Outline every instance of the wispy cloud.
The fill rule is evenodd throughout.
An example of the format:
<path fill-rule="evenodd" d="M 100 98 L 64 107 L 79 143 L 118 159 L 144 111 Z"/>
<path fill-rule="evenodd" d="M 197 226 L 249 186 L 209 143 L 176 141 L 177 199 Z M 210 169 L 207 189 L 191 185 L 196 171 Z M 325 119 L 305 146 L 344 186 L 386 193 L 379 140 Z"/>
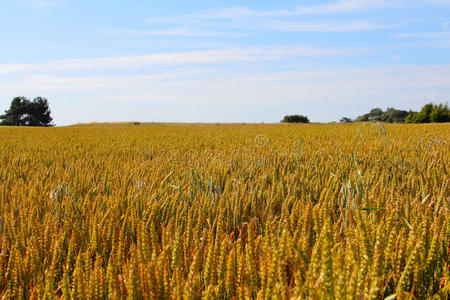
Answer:
<path fill-rule="evenodd" d="M 392 1 L 375 0 L 342 0 L 334 3 L 326 4 L 311 6 L 302 6 L 298 7 L 295 11 L 300 14 L 327 14 L 348 13 L 357 12 L 370 9 L 383 7 L 390 6 L 394 6 Z"/>
<path fill-rule="evenodd" d="M 242 33 L 228 32 L 220 31 L 198 30 L 192 30 L 185 26 L 175 28 L 160 30 L 131 30 L 115 29 L 105 30 L 100 33 L 110 35 L 133 36 L 175 36 L 198 37 L 224 36 L 235 37 L 246 37 L 250 34 Z"/>
<path fill-rule="evenodd" d="M 403 23 L 379 23 L 364 18 L 356 19 L 352 15 L 338 21 L 326 19 L 339 14 L 351 14 L 373 9 L 397 6 L 392 1 L 378 0 L 340 0 L 340 1 L 323 4 L 303 6 L 265 11 L 251 9 L 241 6 L 202 11 L 197 13 L 171 16 L 149 18 L 145 22 L 150 25 L 159 24 L 188 24 L 194 27 L 202 28 L 217 27 L 232 30 L 238 29 L 243 30 L 253 30 L 315 32 L 335 32 L 360 31 L 386 29 L 403 25 Z M 301 17 L 313 15 L 316 19 L 310 20 Z M 163 31 L 163 33 L 172 33 L 169 31 Z M 161 32 L 155 31 L 151 33 L 159 33 Z"/>
<path fill-rule="evenodd" d="M 364 31 L 389 29 L 403 26 L 407 22 L 386 23 L 388 22 L 380 23 L 364 19 L 348 20 L 319 20 L 309 21 L 294 19 L 264 18 L 251 18 L 244 20 L 236 20 L 232 23 L 207 21 L 199 21 L 186 20 L 181 22 L 186 23 L 192 23 L 194 27 L 220 27 L 225 30 L 220 32 L 208 31 L 189 31 L 184 28 L 180 28 L 155 31 L 117 31 L 124 33 L 129 32 L 130 34 L 143 35 L 171 35 L 212 36 L 216 35 L 229 36 L 249 36 L 249 32 L 266 31 L 280 31 L 303 32 L 345 32 Z M 180 18 L 176 18 L 169 22 L 170 24 L 179 22 Z M 147 22 L 149 23 L 158 22 L 154 19 Z"/>
<path fill-rule="evenodd" d="M 356 55 L 370 52 L 365 48 L 324 48 L 301 46 L 276 46 L 259 46 L 243 48 L 231 48 L 207 50 L 183 52 L 172 52 L 135 56 L 120 56 L 96 58 L 70 59 L 31 64 L 4 64 L 0 65 L 0 74 L 7 74 L 26 71 L 43 72 L 66 71 L 91 70 L 120 69 L 128 69 L 137 68 L 154 65 L 175 65 L 198 64 L 215 64 L 237 62 L 249 62 L 275 60 L 279 60 L 291 57 L 313 57 L 337 55 Z"/>
<path fill-rule="evenodd" d="M 266 20 L 257 24 L 260 24 L 254 27 L 261 30 L 276 31 L 306 32 L 349 32 L 373 30 L 379 30 L 400 27 L 402 24 L 379 24 L 364 20 L 363 20 L 332 22 L 325 21 L 319 22 L 288 21 L 273 20 Z"/>
<path fill-rule="evenodd" d="M 281 17 L 298 16 L 314 14 L 332 14 L 353 13 L 375 8 L 378 8 L 390 6 L 394 6 L 393 1 L 375 0 L 340 0 L 340 1 L 324 4 L 305 6 L 300 6 L 290 9 L 282 9 L 267 11 L 259 11 L 250 9 L 242 6 L 205 11 L 195 14 L 184 15 L 184 17 L 193 18 L 216 19 L 236 19 L 246 17 Z"/>
<path fill-rule="evenodd" d="M 64 115 L 67 123 L 79 121 L 80 116 L 90 115 L 89 107 L 95 107 L 94 103 L 106 103 L 124 108 L 116 110 L 117 115 L 126 120 L 185 121 L 250 121 L 255 120 L 278 121 L 283 112 L 300 110 L 311 117 L 315 121 L 337 120 L 345 114 L 353 117 L 375 106 L 386 107 L 395 103 L 396 107 L 407 109 L 419 109 L 425 101 L 448 101 L 450 93 L 448 82 L 450 75 L 450 65 L 437 65 L 435 66 L 404 66 L 373 68 L 348 69 L 306 70 L 251 72 L 225 72 L 221 70 L 212 71 L 208 69 L 187 69 L 164 74 L 148 75 L 86 76 L 79 77 L 48 75 L 26 75 L 17 81 L 0 83 L 0 98 L 5 99 L 20 92 L 26 95 L 38 95 L 44 93 L 53 100 L 55 117 Z M 98 115 L 92 114 L 85 121 L 106 121 L 114 119 L 114 111 L 108 111 Z M 86 99 L 88 104 L 83 106 L 83 113 L 72 111 L 79 109 L 73 100 L 79 98 Z M 265 114 L 256 116 L 259 107 Z M 179 107 L 192 109 L 186 117 L 186 110 Z M 142 109 L 143 105 L 150 105 L 151 109 Z M 208 113 L 199 112 L 208 107 Z M 173 113 L 160 113 L 170 109 Z"/>
<path fill-rule="evenodd" d="M 393 35 L 393 37 L 402 38 L 409 38 L 428 39 L 450 39 L 450 32 L 423 32 L 421 33 L 405 33 Z"/>

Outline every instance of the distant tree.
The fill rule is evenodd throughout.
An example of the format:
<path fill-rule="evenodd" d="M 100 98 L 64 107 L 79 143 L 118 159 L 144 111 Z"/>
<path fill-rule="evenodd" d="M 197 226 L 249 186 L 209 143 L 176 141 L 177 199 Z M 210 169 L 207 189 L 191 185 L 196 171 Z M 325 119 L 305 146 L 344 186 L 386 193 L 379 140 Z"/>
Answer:
<path fill-rule="evenodd" d="M 387 108 L 386 112 L 384 112 L 380 118 L 380 121 L 390 123 L 404 123 L 407 116 L 408 116 L 408 112 L 403 110 L 400 110 L 392 108 Z"/>
<path fill-rule="evenodd" d="M 431 103 L 429 103 L 424 105 L 419 113 L 418 118 L 419 123 L 429 123 L 430 121 L 430 115 L 433 108 L 433 104 Z"/>
<path fill-rule="evenodd" d="M 408 114 L 405 120 L 405 123 L 419 123 L 418 120 L 418 115 L 419 113 L 415 111 L 410 110 L 408 113 Z"/>
<path fill-rule="evenodd" d="M 342 117 L 344 118 L 341 118 L 339 122 L 342 123 L 351 123 L 352 121 L 352 119 L 347 117 Z"/>
<path fill-rule="evenodd" d="M 48 100 L 42 97 L 38 97 L 31 101 L 25 97 L 15 97 L 11 103 L 10 109 L 5 111 L 5 114 L 0 116 L 1 121 L 2 119 L 1 125 L 12 126 L 53 126 L 52 121 L 51 112 L 49 106 Z"/>
<path fill-rule="evenodd" d="M 440 123 L 449 122 L 450 122 L 450 112 L 449 108 L 447 104 L 443 105 L 442 103 L 438 105 L 434 105 L 430 113 L 430 122 Z"/>
<path fill-rule="evenodd" d="M 2 125 L 20 126 L 23 122 L 22 118 L 26 117 L 26 112 L 28 104 L 29 106 L 29 101 L 27 98 L 23 97 L 15 97 L 12 101 L 10 107 L 10 109 L 5 111 L 5 114 L 0 116 L 0 119 L 2 119 Z"/>
<path fill-rule="evenodd" d="M 447 104 L 442 104 L 436 105 L 432 103 L 428 103 L 422 107 L 421 111 L 419 112 L 410 111 L 406 119 L 406 123 L 437 123 L 450 122 L 450 112 L 449 108 Z"/>
<path fill-rule="evenodd" d="M 357 117 L 357 121 L 365 122 L 370 121 L 381 121 L 379 120 L 383 114 L 383 110 L 380 108 L 373 108 L 370 112 L 361 116 Z"/>
<path fill-rule="evenodd" d="M 309 123 L 309 120 L 307 116 L 299 115 L 286 115 L 281 122 L 286 123 Z"/>
<path fill-rule="evenodd" d="M 407 116 L 408 116 L 408 112 L 407 111 L 395 109 L 391 107 L 392 108 L 387 108 L 385 112 L 380 108 L 375 108 L 373 109 L 368 113 L 358 117 L 357 118 L 356 120 L 361 122 L 376 121 L 384 122 L 389 123 L 404 123 Z"/>

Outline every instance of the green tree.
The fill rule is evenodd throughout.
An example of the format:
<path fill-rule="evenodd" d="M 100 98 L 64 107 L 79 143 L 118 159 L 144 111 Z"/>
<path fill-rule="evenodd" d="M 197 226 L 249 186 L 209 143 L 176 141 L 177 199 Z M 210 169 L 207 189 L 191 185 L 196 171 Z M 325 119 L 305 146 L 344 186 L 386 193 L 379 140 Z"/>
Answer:
<path fill-rule="evenodd" d="M 31 101 L 25 97 L 15 97 L 11 103 L 10 109 L 5 111 L 5 114 L 0 116 L 1 121 L 2 119 L 1 125 L 12 126 L 53 126 L 52 122 L 51 111 L 49 107 L 48 99 L 42 97 L 38 97 Z"/>
<path fill-rule="evenodd" d="M 383 112 L 382 116 L 381 116 L 379 121 L 380 121 L 388 123 L 404 123 L 407 116 L 408 116 L 408 112 L 403 110 L 400 110 L 392 108 L 387 108 L 386 112 Z"/>
<path fill-rule="evenodd" d="M 370 121 L 380 121 L 380 119 L 383 114 L 383 110 L 380 108 L 373 108 L 370 112 L 361 116 L 357 117 L 357 121 L 365 122 Z"/>
<path fill-rule="evenodd" d="M 0 116 L 0 119 L 2 119 L 2 125 L 6 125 L 19 126 L 23 123 L 23 116 L 26 115 L 27 106 L 29 105 L 29 101 L 27 98 L 23 97 L 15 97 L 12 101 L 9 110 L 5 111 L 5 114 Z"/>
<path fill-rule="evenodd" d="M 352 121 L 352 119 L 347 117 L 342 117 L 344 118 L 341 118 L 339 122 L 342 123 L 351 123 Z"/>
<path fill-rule="evenodd" d="M 447 104 L 443 105 L 442 103 L 434 106 L 431 111 L 430 114 L 429 119 L 430 117 L 430 122 L 442 123 L 446 122 L 450 122 L 450 112 L 449 108 Z"/>
<path fill-rule="evenodd" d="M 418 114 L 420 113 L 410 110 L 408 113 L 408 114 L 405 120 L 405 123 L 418 123 L 417 121 L 418 117 Z"/>
<path fill-rule="evenodd" d="M 421 123 L 440 122 L 438 123 L 446 122 L 450 122 L 450 113 L 449 108 L 447 104 L 442 104 L 436 105 L 432 103 L 428 103 L 422 107 L 421 111 L 419 112 L 410 111 L 406 119 L 406 123 Z"/>
<path fill-rule="evenodd" d="M 286 115 L 281 122 L 286 123 L 309 123 L 309 120 L 307 116 L 299 115 Z"/>
<path fill-rule="evenodd" d="M 403 110 L 399 110 L 391 107 L 386 109 L 386 111 L 384 111 L 380 108 L 375 108 L 373 109 L 368 113 L 358 117 L 357 118 L 356 120 L 362 122 L 373 121 L 377 121 L 389 123 L 404 123 L 407 116 L 408 116 L 408 112 Z"/>
<path fill-rule="evenodd" d="M 429 123 L 430 121 L 430 115 L 433 108 L 433 104 L 431 103 L 429 103 L 424 105 L 419 113 L 418 117 L 419 123 Z"/>

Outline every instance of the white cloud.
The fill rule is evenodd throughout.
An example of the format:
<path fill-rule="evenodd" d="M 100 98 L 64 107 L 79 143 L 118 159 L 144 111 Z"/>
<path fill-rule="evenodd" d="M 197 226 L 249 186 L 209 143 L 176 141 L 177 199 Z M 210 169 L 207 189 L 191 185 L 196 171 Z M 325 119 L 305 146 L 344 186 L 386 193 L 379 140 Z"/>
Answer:
<path fill-rule="evenodd" d="M 423 32 L 419 33 L 405 33 L 393 35 L 393 37 L 402 38 L 410 38 L 429 39 L 449 39 L 450 37 L 450 32 Z"/>
<path fill-rule="evenodd" d="M 370 9 L 391 6 L 395 6 L 391 1 L 377 0 L 341 0 L 339 1 L 330 3 L 306 6 L 299 6 L 292 9 L 283 9 L 268 11 L 258 11 L 249 9 L 245 7 L 236 7 L 226 8 L 210 11 L 205 11 L 197 14 L 185 15 L 183 16 L 185 17 L 211 19 L 236 19 L 246 17 L 276 17 L 299 16 L 313 14 L 335 14 L 359 12 Z"/>
<path fill-rule="evenodd" d="M 369 9 L 389 6 L 393 5 L 391 1 L 375 0 L 342 0 L 337 2 L 329 4 L 322 4 L 322 5 L 298 7 L 296 11 L 300 13 L 309 14 L 315 13 L 317 14 L 340 13 L 345 13 L 356 12 Z"/>
<path fill-rule="evenodd" d="M 266 11 L 259 11 L 250 9 L 246 7 L 233 7 L 203 11 L 198 13 L 172 16 L 150 18 L 146 20 L 146 24 L 180 24 L 203 28 L 214 27 L 218 27 L 230 29 L 253 30 L 289 31 L 310 32 L 334 32 L 357 31 L 385 29 L 400 26 L 403 24 L 394 24 L 378 23 L 363 19 L 356 20 L 350 19 L 339 21 L 333 21 L 321 19 L 307 20 L 297 18 L 309 15 L 321 15 L 325 16 L 348 13 L 355 13 L 371 9 L 395 6 L 399 4 L 391 1 L 379 0 L 340 0 L 340 1 L 324 4 L 305 6 L 300 6 L 289 9 L 281 9 Z"/>
<path fill-rule="evenodd" d="M 241 37 L 246 37 L 250 35 L 244 33 L 224 32 L 219 31 L 199 30 L 192 30 L 184 26 L 175 28 L 160 30 L 107 30 L 102 32 L 103 34 L 114 35 L 139 36 L 176 36 L 199 37 L 220 36 Z"/>
<path fill-rule="evenodd" d="M 373 107 L 383 107 L 392 106 L 405 109 L 418 109 L 427 101 L 450 101 L 450 65 L 438 65 L 436 66 L 404 66 L 358 69 L 342 69 L 291 71 L 239 72 L 193 68 L 164 74 L 144 75 L 92 76 L 75 77 L 48 75 L 25 76 L 16 80 L 4 81 L 0 83 L 0 99 L 8 99 L 16 95 L 46 95 L 54 106 L 54 116 L 58 124 L 77 122 L 80 115 L 89 114 L 90 109 L 100 111 L 107 103 L 108 110 L 98 117 L 94 115 L 82 121 L 106 121 L 117 120 L 116 116 L 120 116 L 122 120 L 187 121 L 277 121 L 282 116 L 282 112 L 299 111 L 308 115 L 313 120 L 325 121 L 336 120 L 345 115 L 354 117 Z M 75 112 L 81 105 L 84 112 Z M 160 112 L 170 110 L 174 112 L 165 114 Z"/>
<path fill-rule="evenodd" d="M 359 31 L 372 30 L 387 29 L 397 27 L 402 25 L 398 24 L 378 24 L 363 20 L 350 21 L 334 22 L 313 22 L 291 21 L 270 20 L 262 22 L 256 27 L 260 29 L 276 31 L 310 32 L 346 32 Z"/>
<path fill-rule="evenodd" d="M 298 17 L 309 15 L 321 15 L 326 16 L 347 13 L 355 13 L 375 8 L 395 6 L 391 1 L 379 0 L 343 0 L 332 3 L 297 7 L 289 9 L 282 9 L 267 11 L 259 11 L 250 9 L 246 7 L 232 7 L 199 12 L 200 13 L 171 16 L 151 18 L 146 20 L 146 24 L 183 24 L 184 27 L 181 28 L 158 31 L 148 31 L 148 35 L 208 35 L 208 32 L 204 32 L 195 30 L 192 33 L 185 28 L 186 24 L 194 28 L 213 28 L 249 30 L 284 31 L 313 32 L 337 32 L 360 31 L 385 29 L 402 26 L 404 21 L 396 24 L 388 23 L 379 23 L 364 19 L 347 19 L 333 20 L 322 19 L 307 20 Z M 217 35 L 226 33 L 222 31 L 217 33 Z"/>
<path fill-rule="evenodd" d="M 212 98 L 210 96 L 198 98 L 209 99 L 206 103 L 213 99 L 218 97 L 222 98 L 231 93 L 237 96 L 244 90 L 253 92 L 259 90 L 258 94 L 264 98 L 269 98 L 273 101 L 279 101 L 275 98 L 267 95 L 279 95 L 285 93 L 290 93 L 295 89 L 301 95 L 306 93 L 299 90 L 309 87 L 310 93 L 307 102 L 311 97 L 315 99 L 326 98 L 334 99 L 336 95 L 331 91 L 335 89 L 352 95 L 352 89 L 363 89 L 374 90 L 382 88 L 391 89 L 443 87 L 450 89 L 450 65 L 443 65 L 439 66 L 410 66 L 388 67 L 365 69 L 341 69 L 293 71 L 283 71 L 263 72 L 259 74 L 226 72 L 222 75 L 219 69 L 215 71 L 196 69 L 197 76 L 193 76 L 193 69 L 158 75 L 153 75 L 101 77 L 89 77 L 85 78 L 48 76 L 35 76 L 29 77 L 29 83 L 34 82 L 39 86 L 51 86 L 56 83 L 59 87 L 64 87 L 65 83 L 77 83 L 74 88 L 90 87 L 94 90 L 100 87 L 115 89 L 120 89 L 131 85 L 140 88 L 148 87 L 153 81 L 155 86 L 161 86 L 162 88 L 177 87 L 201 93 L 205 90 L 217 95 Z M 230 86 L 235 86 L 237 90 L 223 93 L 216 91 L 224 91 Z M 211 86 L 205 86 L 203 80 L 211 80 Z M 244 97 L 250 101 L 259 101 L 253 97 Z M 328 86 L 328 89 L 315 89 L 320 86 Z M 240 97 L 232 97 L 235 101 L 240 102 Z M 175 78 L 193 79 L 189 80 L 172 80 Z M 178 90 L 179 95 L 190 95 Z M 273 89 L 272 93 L 267 94 L 265 90 Z M 290 87 L 285 90 L 277 87 Z"/>
<path fill-rule="evenodd" d="M 202 27 L 215 26 L 213 27 L 221 26 L 229 32 L 221 31 L 217 32 L 211 31 L 186 30 L 182 28 L 148 31 L 136 31 L 128 30 L 111 31 L 109 32 L 119 34 L 128 33 L 131 35 L 141 35 L 190 36 L 239 36 L 243 37 L 251 35 L 247 31 L 281 31 L 304 32 L 350 32 L 388 29 L 403 26 L 405 22 L 389 23 L 379 23 L 361 19 L 357 20 L 351 20 L 331 21 L 327 20 L 313 21 L 306 21 L 292 20 L 273 18 L 252 18 L 244 22 L 238 21 L 234 23 L 216 24 L 207 22 L 200 25 L 196 24 L 196 26 Z M 232 31 L 238 29 L 239 33 Z M 184 22 L 189 24 L 189 21 Z M 154 20 L 149 22 L 154 22 Z"/>
<path fill-rule="evenodd" d="M 300 46 L 276 46 L 256 47 L 244 48 L 232 48 L 208 50 L 183 52 L 160 53 L 137 56 L 121 56 L 97 58 L 70 59 L 31 64 L 0 64 L 0 75 L 26 71 L 39 72 L 71 71 L 84 70 L 126 69 L 137 68 L 154 65 L 172 65 L 195 64 L 209 64 L 274 60 L 297 56 L 310 57 L 337 55 L 355 55 L 369 52 L 367 49 L 337 48 L 323 48 Z"/>

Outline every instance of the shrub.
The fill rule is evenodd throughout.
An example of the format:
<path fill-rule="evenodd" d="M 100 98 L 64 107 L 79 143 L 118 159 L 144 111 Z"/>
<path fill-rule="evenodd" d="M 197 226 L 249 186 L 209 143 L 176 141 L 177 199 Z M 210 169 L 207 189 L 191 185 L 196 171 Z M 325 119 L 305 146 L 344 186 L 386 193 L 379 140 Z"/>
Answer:
<path fill-rule="evenodd" d="M 309 123 L 309 120 L 307 116 L 299 115 L 286 115 L 281 122 L 286 123 Z"/>
<path fill-rule="evenodd" d="M 408 116 L 408 112 L 403 110 L 399 110 L 394 108 L 387 108 L 385 112 L 380 108 L 374 108 L 368 113 L 358 117 L 357 118 L 356 120 L 361 122 L 376 121 L 384 122 L 389 123 L 404 123 L 407 116 Z"/>
<path fill-rule="evenodd" d="M 342 117 L 344 118 L 341 118 L 339 122 L 342 123 L 351 123 L 352 121 L 352 119 L 347 117 Z"/>

